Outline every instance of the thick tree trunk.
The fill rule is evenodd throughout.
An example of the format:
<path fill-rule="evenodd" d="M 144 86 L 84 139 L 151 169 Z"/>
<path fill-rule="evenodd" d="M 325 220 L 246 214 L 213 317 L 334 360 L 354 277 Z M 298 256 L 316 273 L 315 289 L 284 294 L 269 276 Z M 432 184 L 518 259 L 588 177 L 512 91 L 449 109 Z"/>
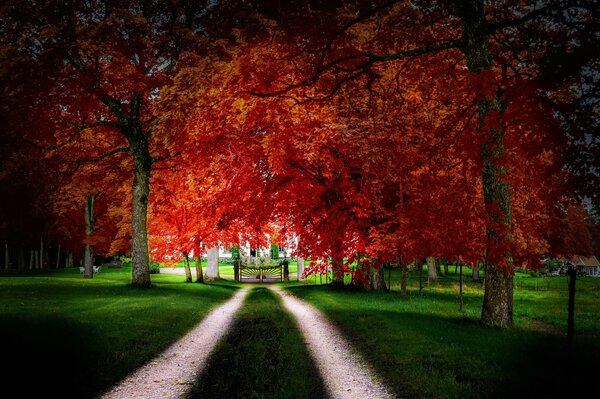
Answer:
<path fill-rule="evenodd" d="M 207 250 L 207 257 L 206 280 L 216 280 L 220 279 L 218 263 L 219 247 L 213 247 Z"/>
<path fill-rule="evenodd" d="M 185 276 L 186 276 L 185 281 L 188 282 L 192 282 L 192 278 L 190 266 L 189 261 L 189 257 L 188 253 L 183 253 L 184 258 L 184 262 Z"/>
<path fill-rule="evenodd" d="M 298 281 L 305 281 L 305 277 L 303 275 L 305 267 L 305 261 L 303 258 L 299 257 L 297 259 L 297 277 Z"/>
<path fill-rule="evenodd" d="M 344 283 L 343 260 L 342 258 L 336 258 L 332 258 L 332 262 L 330 270 L 331 270 L 331 285 L 338 287 L 343 287 Z"/>
<path fill-rule="evenodd" d="M 86 224 L 85 233 L 88 240 L 94 232 L 95 228 L 94 209 L 94 205 L 96 197 L 95 195 L 89 195 L 87 198 L 85 212 L 85 220 Z M 93 278 L 94 271 L 93 270 L 93 247 L 89 244 L 85 244 L 84 261 L 84 278 Z"/>
<path fill-rule="evenodd" d="M 196 259 L 196 282 L 200 283 L 204 283 L 204 273 L 202 263 L 202 258 L 199 254 Z"/>
<path fill-rule="evenodd" d="M 383 291 L 387 290 L 387 285 L 386 287 L 385 281 L 383 265 L 377 267 L 369 265 L 367 266 L 366 281 L 366 289 L 374 291 Z"/>
<path fill-rule="evenodd" d="M 428 282 L 433 282 L 437 281 L 438 277 L 437 269 L 435 264 L 436 262 L 435 258 L 431 257 L 429 257 L 426 259 L 428 271 Z"/>
<path fill-rule="evenodd" d="M 444 275 L 449 275 L 449 268 L 448 261 L 445 261 L 444 266 Z"/>
<path fill-rule="evenodd" d="M 147 288 L 151 287 L 151 283 L 149 269 L 149 259 L 147 225 L 147 218 L 148 200 L 150 192 L 151 158 L 148 150 L 147 137 L 134 135 L 134 139 L 130 143 L 130 149 L 134 162 L 134 171 L 132 205 L 132 285 L 141 288 Z"/>
<path fill-rule="evenodd" d="M 497 268 L 490 265 L 484 265 L 485 269 L 484 292 L 484 297 L 482 317 L 482 324 L 489 326 L 511 326 L 513 323 L 513 281 L 512 277 L 507 270 Z"/>
<path fill-rule="evenodd" d="M 498 99 L 481 98 L 477 101 L 479 122 L 481 127 L 482 143 L 480 152 L 483 163 L 482 183 L 488 221 L 486 228 L 487 246 L 486 251 L 484 297 L 481 322 L 489 326 L 501 326 L 512 325 L 513 297 L 512 287 L 513 283 L 513 269 L 511 253 L 506 253 L 505 268 L 499 269 L 491 264 L 493 260 L 487 257 L 492 253 L 498 252 L 492 247 L 500 245 L 511 237 L 504 237 L 499 226 L 510 227 L 512 223 L 509 187 L 504 180 L 505 168 L 501 166 L 501 158 L 504 154 L 504 130 L 501 128 L 497 130 L 491 129 L 487 132 L 483 124 L 490 111 L 503 112 L 505 105 Z M 483 0 L 466 0 L 456 3 L 461 13 L 463 29 L 461 48 L 465 56 L 467 66 L 470 72 L 475 74 L 492 69 L 492 58 L 488 48 L 489 36 Z"/>

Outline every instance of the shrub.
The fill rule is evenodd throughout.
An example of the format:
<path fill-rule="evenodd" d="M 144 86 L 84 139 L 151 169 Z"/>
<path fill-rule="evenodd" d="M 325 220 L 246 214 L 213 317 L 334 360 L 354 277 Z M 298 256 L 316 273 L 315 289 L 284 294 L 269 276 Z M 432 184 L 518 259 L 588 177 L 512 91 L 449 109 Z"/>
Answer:
<path fill-rule="evenodd" d="M 271 259 L 278 259 L 279 257 L 279 246 L 276 244 L 271 244 L 271 255 Z"/>
<path fill-rule="evenodd" d="M 149 270 L 150 274 L 160 274 L 160 267 L 159 263 L 154 261 L 150 261 L 149 266 Z"/>

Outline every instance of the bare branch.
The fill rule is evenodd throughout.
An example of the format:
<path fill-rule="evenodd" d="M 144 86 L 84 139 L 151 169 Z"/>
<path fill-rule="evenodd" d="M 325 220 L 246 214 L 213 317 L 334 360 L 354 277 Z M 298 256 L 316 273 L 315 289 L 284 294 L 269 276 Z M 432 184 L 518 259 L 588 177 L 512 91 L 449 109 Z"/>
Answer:
<path fill-rule="evenodd" d="M 452 40 L 439 45 L 429 46 L 407 50 L 401 51 L 396 53 L 381 55 L 372 54 L 368 54 L 369 59 L 370 63 L 383 62 L 396 60 L 413 57 L 425 54 L 435 53 L 443 51 L 450 49 L 457 48 L 457 49 L 461 47 L 461 40 Z"/>
<path fill-rule="evenodd" d="M 112 122 L 108 121 L 100 121 L 95 123 L 78 125 L 74 122 L 69 120 L 64 121 L 75 128 L 75 132 L 64 141 L 63 142 L 53 146 L 46 146 L 36 143 L 32 141 L 26 140 L 27 143 L 39 149 L 50 151 L 57 150 L 71 143 L 77 139 L 85 130 L 90 129 L 97 127 L 103 126 L 112 127 L 117 127 L 117 125 Z"/>
<path fill-rule="evenodd" d="M 81 166 L 87 164 L 96 163 L 108 158 L 113 155 L 120 153 L 128 152 L 130 147 L 119 147 L 101 155 L 95 158 L 87 159 L 82 159 L 68 162 L 68 165 L 65 173 L 69 175 L 73 175 L 79 168 Z"/>
<path fill-rule="evenodd" d="M 178 152 L 174 154 L 168 154 L 164 156 L 154 157 L 152 158 L 151 162 L 152 164 L 160 162 L 171 159 L 177 157 L 181 155 L 181 152 Z"/>

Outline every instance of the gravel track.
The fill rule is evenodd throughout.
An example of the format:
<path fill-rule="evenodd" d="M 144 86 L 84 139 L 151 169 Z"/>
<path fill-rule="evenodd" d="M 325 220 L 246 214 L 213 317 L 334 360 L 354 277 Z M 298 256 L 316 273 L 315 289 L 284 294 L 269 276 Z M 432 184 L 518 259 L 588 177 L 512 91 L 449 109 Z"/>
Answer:
<path fill-rule="evenodd" d="M 155 398 L 168 399 L 185 397 L 191 389 L 198 376 L 203 370 L 211 353 L 218 342 L 228 331 L 232 323 L 234 315 L 243 303 L 248 288 L 242 288 L 232 298 L 212 311 L 189 333 L 171 346 L 149 363 L 139 369 L 102 396 L 101 399 L 140 398 L 151 399 Z"/>
<path fill-rule="evenodd" d="M 333 399 L 356 399 L 395 398 L 383 384 L 375 379 L 364 361 L 355 353 L 350 344 L 330 321 L 319 311 L 310 305 L 281 290 L 277 287 L 269 287 L 282 297 L 285 308 L 294 316 L 303 335 L 308 349 L 319 370 L 329 395 Z"/>

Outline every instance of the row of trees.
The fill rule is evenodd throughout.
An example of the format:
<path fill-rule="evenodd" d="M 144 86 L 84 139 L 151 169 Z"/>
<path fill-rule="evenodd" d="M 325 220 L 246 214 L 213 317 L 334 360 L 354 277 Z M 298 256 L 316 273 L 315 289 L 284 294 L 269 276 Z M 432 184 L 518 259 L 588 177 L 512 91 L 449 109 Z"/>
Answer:
<path fill-rule="evenodd" d="M 15 247 L 42 236 L 78 253 L 85 244 L 100 254 L 132 253 L 132 284 L 150 287 L 149 254 L 158 259 L 177 259 L 218 244 L 247 242 L 264 247 L 269 236 L 299 237 L 297 255 L 322 263 L 331 259 L 334 284 L 340 284 L 354 259 L 369 265 L 367 274 L 388 260 L 405 264 L 429 257 L 485 263 L 485 294 L 482 321 L 490 326 L 512 324 L 512 277 L 515 266 L 538 267 L 540 255 L 592 251 L 571 238 L 590 223 L 584 212 L 575 212 L 584 196 L 593 207 L 598 205 L 597 114 L 597 45 L 591 32 L 597 32 L 598 8 L 583 1 L 551 1 L 542 5 L 510 0 L 488 3 L 479 0 L 440 2 L 431 1 L 319 2 L 298 0 L 285 5 L 257 1 L 253 8 L 238 0 L 205 3 L 89 1 L 12 2 L 1 7 L 2 122 L 6 129 L 2 152 L 2 236 Z M 93 197 L 94 223 L 84 226 L 83 210 Z"/>

